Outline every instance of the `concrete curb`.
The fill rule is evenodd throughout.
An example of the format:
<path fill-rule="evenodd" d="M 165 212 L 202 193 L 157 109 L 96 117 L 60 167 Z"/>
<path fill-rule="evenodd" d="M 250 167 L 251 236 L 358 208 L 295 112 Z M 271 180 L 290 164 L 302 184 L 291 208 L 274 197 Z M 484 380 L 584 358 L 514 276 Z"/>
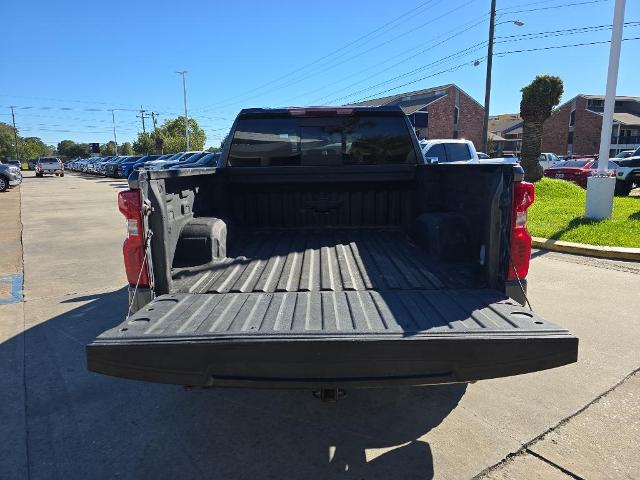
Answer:
<path fill-rule="evenodd" d="M 565 253 L 596 257 L 619 260 L 627 260 L 640 262 L 640 248 L 613 247 L 607 246 L 599 246 L 556 240 L 540 237 L 532 237 L 532 247 Z"/>

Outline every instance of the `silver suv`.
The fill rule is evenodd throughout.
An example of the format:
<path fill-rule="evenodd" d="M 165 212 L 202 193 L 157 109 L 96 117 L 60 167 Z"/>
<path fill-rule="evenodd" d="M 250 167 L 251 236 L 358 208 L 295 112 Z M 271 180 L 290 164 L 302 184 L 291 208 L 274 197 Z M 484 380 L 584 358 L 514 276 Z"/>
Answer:
<path fill-rule="evenodd" d="M 10 186 L 14 186 L 19 185 L 22 181 L 22 175 L 19 167 L 12 164 L 6 164 L 0 163 L 0 192 L 6 191 Z"/>

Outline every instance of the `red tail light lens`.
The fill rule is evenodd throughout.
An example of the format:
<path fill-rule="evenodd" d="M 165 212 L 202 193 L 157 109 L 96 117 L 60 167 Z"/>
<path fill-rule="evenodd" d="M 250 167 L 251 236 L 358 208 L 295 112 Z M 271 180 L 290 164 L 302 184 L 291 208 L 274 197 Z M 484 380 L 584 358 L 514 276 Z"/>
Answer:
<path fill-rule="evenodd" d="M 531 251 L 531 236 L 526 228 L 527 216 L 527 210 L 533 203 L 535 199 L 535 189 L 533 184 L 528 182 L 519 182 L 514 184 L 513 211 L 511 241 L 511 264 L 508 268 L 507 275 L 507 280 L 515 280 L 518 278 L 525 278 L 528 274 Z"/>
<path fill-rule="evenodd" d="M 128 236 L 123 245 L 123 253 L 126 273 L 129 284 L 148 288 L 150 284 L 147 266 L 145 264 L 145 253 L 143 229 L 142 208 L 142 202 L 139 190 L 126 190 L 119 193 L 118 198 L 118 208 L 127 220 L 127 224 Z"/>

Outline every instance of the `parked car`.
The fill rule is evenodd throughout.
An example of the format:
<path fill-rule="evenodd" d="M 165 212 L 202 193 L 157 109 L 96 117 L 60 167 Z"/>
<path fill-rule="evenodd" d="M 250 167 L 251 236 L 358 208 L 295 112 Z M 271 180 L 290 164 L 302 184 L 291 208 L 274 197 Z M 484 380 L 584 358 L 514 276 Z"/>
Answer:
<path fill-rule="evenodd" d="M 594 174 L 598 170 L 597 160 L 591 159 L 585 159 L 583 160 L 571 160 L 559 163 L 554 166 L 549 168 L 544 171 L 544 177 L 560 179 L 572 182 L 586 189 L 588 178 Z M 617 164 L 611 160 L 609 160 L 607 171 L 607 175 L 614 177 L 616 173 Z"/>
<path fill-rule="evenodd" d="M 163 167 L 169 163 L 176 162 L 185 161 L 194 156 L 195 155 L 199 155 L 208 152 L 198 151 L 188 151 L 186 152 L 181 152 L 174 155 L 168 159 L 164 160 L 158 160 L 146 163 L 144 166 L 145 169 L 152 169 L 152 170 L 165 168 Z"/>
<path fill-rule="evenodd" d="M 552 153 L 541 153 L 538 158 L 538 160 L 544 171 L 545 170 L 554 166 L 562 161 L 556 154 Z"/>
<path fill-rule="evenodd" d="M 561 366 L 577 361 L 578 338 L 523 306 L 532 240 L 526 228 L 526 210 L 534 201 L 534 185 L 522 181 L 522 167 L 511 164 L 426 164 L 410 121 L 399 107 L 251 109 L 240 111 L 217 169 L 143 170 L 139 189 L 120 191 L 117 205 L 127 220 L 128 234 L 123 250 L 133 315 L 99 335 L 85 349 L 89 371 L 145 381 L 208 387 L 301 388 L 319 391 L 320 397 L 337 399 L 339 389 L 420 385 L 471 381 L 527 373 Z"/>
<path fill-rule="evenodd" d="M 27 161 L 28 169 L 31 170 L 35 170 L 35 169 L 37 162 L 38 159 L 37 158 L 35 159 L 31 159 Z"/>
<path fill-rule="evenodd" d="M 492 158 L 483 153 L 482 159 L 471 141 L 462 139 L 432 139 L 430 140 L 420 140 L 420 144 L 425 162 L 430 164 L 445 163 L 451 163 L 456 164 L 465 163 L 498 164 L 496 163 L 517 164 L 517 158 L 513 157 L 508 157 Z"/>
<path fill-rule="evenodd" d="M 616 173 L 616 182 L 615 191 L 616 195 L 623 196 L 628 195 L 633 188 L 640 187 L 640 146 L 634 151 L 633 155 L 622 159 L 615 159 L 618 166 Z"/>
<path fill-rule="evenodd" d="M 487 154 L 483 152 L 477 152 L 477 155 L 479 159 L 490 159 L 491 157 Z"/>
<path fill-rule="evenodd" d="M 6 191 L 10 186 L 14 186 L 19 185 L 22 181 L 22 174 L 20 168 L 12 164 L 4 163 L 0 163 L 0 192 Z"/>
<path fill-rule="evenodd" d="M 199 158 L 194 162 L 189 161 L 185 162 L 181 162 L 169 168 L 173 169 L 200 168 L 212 167 L 216 167 L 218 165 L 218 161 L 220 157 L 220 152 L 212 152 L 214 153 L 209 153 Z"/>
<path fill-rule="evenodd" d="M 55 157 L 40 157 L 36 165 L 36 177 L 42 177 L 46 174 L 64 177 L 64 168 L 63 164 L 59 158 Z"/>
<path fill-rule="evenodd" d="M 626 150 L 621 152 L 620 152 L 613 158 L 620 159 L 624 159 L 629 157 L 634 156 L 635 152 L 634 150 Z"/>
<path fill-rule="evenodd" d="M 179 160 L 170 161 L 161 166 L 162 169 L 167 169 L 179 165 L 183 163 L 192 163 L 196 162 L 200 159 L 207 155 L 207 152 L 200 152 L 193 155 L 186 157 L 184 157 Z"/>
<path fill-rule="evenodd" d="M 162 156 L 160 155 L 144 155 L 140 156 L 132 157 L 123 162 L 119 164 L 118 169 L 118 177 L 127 178 L 136 165 L 157 160 Z"/>

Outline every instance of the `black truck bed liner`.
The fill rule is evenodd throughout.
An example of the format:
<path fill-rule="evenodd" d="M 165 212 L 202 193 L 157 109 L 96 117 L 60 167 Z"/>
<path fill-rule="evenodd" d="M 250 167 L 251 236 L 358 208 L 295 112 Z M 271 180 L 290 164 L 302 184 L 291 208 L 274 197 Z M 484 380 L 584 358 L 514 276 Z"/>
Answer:
<path fill-rule="evenodd" d="M 473 274 L 473 266 L 466 264 L 449 264 L 445 266 L 432 260 L 402 232 L 382 229 L 346 230 L 252 232 L 235 240 L 227 258 L 197 269 L 175 269 L 174 278 L 177 292 L 193 293 L 343 291 L 382 290 L 431 290 L 445 287 L 480 286 L 482 281 Z"/>
<path fill-rule="evenodd" d="M 413 385 L 475 380 L 530 372 L 576 362 L 578 340 L 565 330 L 550 323 L 496 291 L 441 288 L 436 290 L 418 289 L 374 291 L 340 291 L 162 295 L 117 327 L 105 332 L 87 347 L 88 368 L 96 372 L 142 380 L 191 385 L 317 388 L 382 386 L 404 384 Z"/>

